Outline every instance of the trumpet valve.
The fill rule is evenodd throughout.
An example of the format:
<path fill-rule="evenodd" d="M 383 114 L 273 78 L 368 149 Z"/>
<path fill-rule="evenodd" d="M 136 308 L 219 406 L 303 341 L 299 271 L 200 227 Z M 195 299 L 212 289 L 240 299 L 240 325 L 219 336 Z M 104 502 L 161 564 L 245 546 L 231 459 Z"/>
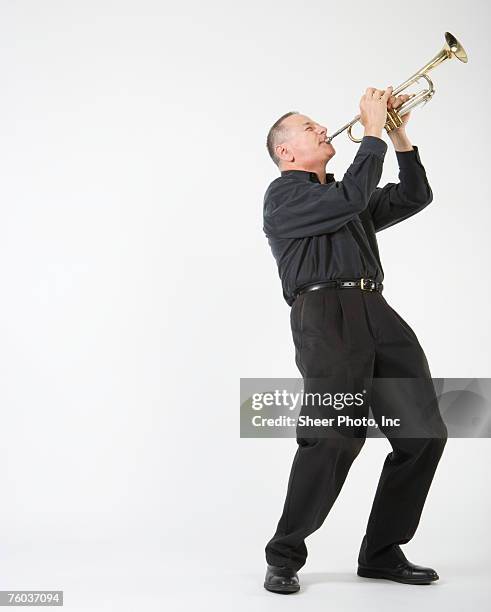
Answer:
<path fill-rule="evenodd" d="M 403 124 L 403 121 L 397 110 L 393 109 L 387 110 L 387 118 L 385 126 L 386 131 L 389 132 L 399 127 Z"/>

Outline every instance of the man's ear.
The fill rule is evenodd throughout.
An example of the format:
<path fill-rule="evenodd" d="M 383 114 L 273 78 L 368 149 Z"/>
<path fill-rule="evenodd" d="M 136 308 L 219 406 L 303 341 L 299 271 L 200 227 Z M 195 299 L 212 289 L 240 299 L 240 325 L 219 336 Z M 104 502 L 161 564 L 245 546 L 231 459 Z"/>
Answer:
<path fill-rule="evenodd" d="M 294 160 L 294 156 L 291 150 L 284 144 L 280 144 L 275 147 L 275 152 L 278 158 L 283 161 L 289 162 L 293 162 Z"/>

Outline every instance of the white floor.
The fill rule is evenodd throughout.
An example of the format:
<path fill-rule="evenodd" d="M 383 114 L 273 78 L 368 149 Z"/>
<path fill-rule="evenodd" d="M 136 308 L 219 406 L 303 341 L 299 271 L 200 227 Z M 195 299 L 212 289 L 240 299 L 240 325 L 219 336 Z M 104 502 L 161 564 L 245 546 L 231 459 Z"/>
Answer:
<path fill-rule="evenodd" d="M 357 577 L 352 568 L 340 568 L 319 572 L 306 570 L 299 573 L 302 588 L 299 593 L 285 596 L 266 592 L 262 585 L 264 575 L 262 571 L 236 571 L 182 564 L 172 570 L 157 566 L 148 559 L 134 559 L 128 564 L 121 559 L 108 565 L 95 557 L 91 563 L 83 562 L 78 566 L 72 559 L 67 564 L 50 561 L 29 567 L 19 561 L 2 568 L 1 588 L 64 589 L 64 611 L 85 611 L 150 612 L 160 610 L 191 612 L 195 610 L 265 611 L 302 609 L 343 612 L 373 610 L 378 612 L 429 611 L 463 612 L 469 608 L 474 612 L 489 611 L 490 589 L 488 567 L 458 567 L 454 563 L 437 567 L 441 577 L 438 582 L 427 586 L 410 586 L 388 581 L 364 579 Z"/>
<path fill-rule="evenodd" d="M 488 612 L 491 600 L 490 503 L 488 480 L 489 440 L 451 440 L 445 461 L 440 466 L 415 537 L 401 548 L 411 562 L 436 568 L 441 579 L 432 585 L 416 586 L 357 577 L 356 560 L 387 445 L 372 441 L 352 468 L 340 496 L 322 527 L 307 539 L 308 559 L 300 571 L 301 592 L 286 596 L 267 592 L 263 587 L 265 569 L 264 548 L 281 510 L 291 457 L 291 441 L 276 445 L 273 455 L 265 445 L 247 443 L 251 467 L 243 457 L 229 452 L 230 461 L 197 477 L 198 461 L 192 464 L 193 471 L 180 487 L 159 484 L 138 497 L 133 488 L 131 500 L 111 507 L 102 495 L 112 481 L 105 481 L 98 498 L 95 490 L 88 501 L 99 500 L 93 512 L 41 512 L 42 508 L 25 508 L 11 495 L 9 512 L 0 506 L 0 522 L 4 527 L 0 541 L 0 590 L 64 590 L 64 610 L 72 612 L 253 612 L 294 610 L 332 612 Z M 266 480 L 260 467 L 272 465 L 280 475 Z M 168 502 L 163 503 L 158 496 L 166 494 Z M 75 501 L 85 502 L 81 494 Z"/>

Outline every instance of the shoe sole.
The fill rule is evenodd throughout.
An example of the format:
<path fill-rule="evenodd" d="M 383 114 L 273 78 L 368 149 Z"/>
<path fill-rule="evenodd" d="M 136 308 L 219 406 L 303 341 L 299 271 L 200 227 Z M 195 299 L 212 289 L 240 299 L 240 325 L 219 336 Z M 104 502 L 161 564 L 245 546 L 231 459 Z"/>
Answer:
<path fill-rule="evenodd" d="M 264 584 L 264 588 L 269 591 L 274 593 L 281 594 L 289 594 L 297 592 L 300 590 L 300 586 L 296 586 L 294 585 L 282 587 L 281 590 L 271 587 L 265 583 Z"/>
<path fill-rule="evenodd" d="M 416 585 L 428 585 L 440 578 L 438 576 L 434 578 L 430 579 L 407 578 L 403 578 L 396 576 L 380 571 L 371 569 L 361 568 L 359 567 L 357 571 L 357 575 L 361 577 L 376 579 L 383 579 L 395 581 L 400 583 Z"/>

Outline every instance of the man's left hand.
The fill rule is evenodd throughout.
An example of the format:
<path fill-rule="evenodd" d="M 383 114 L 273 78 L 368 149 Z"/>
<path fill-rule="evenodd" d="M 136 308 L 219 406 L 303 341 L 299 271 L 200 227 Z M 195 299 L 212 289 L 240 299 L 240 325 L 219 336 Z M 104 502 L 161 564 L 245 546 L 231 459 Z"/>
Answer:
<path fill-rule="evenodd" d="M 392 96 L 389 98 L 387 106 L 388 110 L 392 109 L 396 109 L 409 100 L 409 99 L 414 96 L 406 94 L 402 94 L 404 95 Z M 411 110 L 401 117 L 403 122 L 401 126 L 392 130 L 388 135 L 394 135 L 403 131 L 409 120 L 411 115 Z"/>

